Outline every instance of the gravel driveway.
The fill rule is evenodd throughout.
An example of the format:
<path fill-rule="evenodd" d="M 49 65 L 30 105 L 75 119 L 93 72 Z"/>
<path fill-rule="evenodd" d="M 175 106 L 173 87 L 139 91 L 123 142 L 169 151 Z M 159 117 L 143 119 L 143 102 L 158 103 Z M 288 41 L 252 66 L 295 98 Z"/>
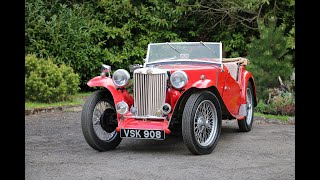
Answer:
<path fill-rule="evenodd" d="M 199 156 L 192 155 L 184 145 L 181 137 L 168 136 L 165 141 L 123 139 L 119 146 L 114 151 L 100 152 L 94 150 L 86 143 L 81 130 L 80 120 L 81 112 L 49 112 L 47 113 L 30 115 L 25 117 L 25 179 L 31 180 L 54 179 L 78 180 L 83 179 L 87 180 L 96 179 L 184 179 L 217 179 L 221 180 L 228 179 L 252 179 L 256 180 L 265 179 L 295 179 L 295 126 L 263 123 L 254 122 L 252 131 L 247 133 L 238 132 L 238 127 L 236 121 L 224 121 L 220 139 L 215 149 L 211 154 Z"/>

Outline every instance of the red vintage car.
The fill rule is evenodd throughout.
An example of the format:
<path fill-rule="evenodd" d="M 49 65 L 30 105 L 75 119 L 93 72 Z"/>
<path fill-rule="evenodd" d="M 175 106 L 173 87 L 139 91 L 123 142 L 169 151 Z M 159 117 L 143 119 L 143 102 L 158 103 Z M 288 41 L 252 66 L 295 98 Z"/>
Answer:
<path fill-rule="evenodd" d="M 249 61 L 245 58 L 222 58 L 222 42 L 168 42 L 166 43 L 153 43 L 149 44 L 146 58 L 143 65 L 131 65 L 130 70 L 134 80 L 130 80 L 130 73 L 124 69 L 118 69 L 111 74 L 111 67 L 103 64 L 101 75 L 93 78 L 86 84 L 91 87 L 102 87 L 102 90 L 97 90 L 88 98 L 83 106 L 81 117 L 82 130 L 86 141 L 92 148 L 98 151 L 105 151 L 115 149 L 123 138 L 130 138 L 163 140 L 171 133 L 181 134 L 184 142 L 189 151 L 194 154 L 208 154 L 212 152 L 217 144 L 221 132 L 222 120 L 237 119 L 240 131 L 247 132 L 251 130 L 254 116 L 254 108 L 257 104 L 254 79 L 252 73 L 245 69 Z M 128 87 L 133 87 L 132 93 L 128 93 Z"/>

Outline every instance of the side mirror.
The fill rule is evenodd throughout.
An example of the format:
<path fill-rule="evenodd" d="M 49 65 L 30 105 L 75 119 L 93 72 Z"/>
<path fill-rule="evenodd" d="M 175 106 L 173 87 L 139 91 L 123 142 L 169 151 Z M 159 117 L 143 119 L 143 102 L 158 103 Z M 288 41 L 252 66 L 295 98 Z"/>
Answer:
<path fill-rule="evenodd" d="M 130 72 L 134 72 L 134 70 L 144 67 L 142 65 L 138 64 L 132 64 L 134 65 L 129 65 Z"/>
<path fill-rule="evenodd" d="M 105 76 L 106 73 L 108 73 L 108 77 L 110 77 L 111 67 L 111 66 L 103 64 L 102 63 L 101 70 L 101 76 Z"/>

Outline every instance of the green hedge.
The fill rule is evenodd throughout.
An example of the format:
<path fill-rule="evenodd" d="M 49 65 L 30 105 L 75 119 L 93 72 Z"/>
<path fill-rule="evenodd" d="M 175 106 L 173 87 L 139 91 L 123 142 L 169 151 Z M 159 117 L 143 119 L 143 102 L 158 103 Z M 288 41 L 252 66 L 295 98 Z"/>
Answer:
<path fill-rule="evenodd" d="M 73 72 L 73 69 L 63 64 L 59 66 L 53 63 L 52 59 L 39 59 L 34 55 L 29 54 L 25 58 L 25 96 L 27 101 L 38 102 L 42 102 L 49 103 L 67 100 L 71 97 L 69 96 L 77 93 L 79 89 L 79 75 Z"/>
<path fill-rule="evenodd" d="M 80 76 L 81 88 L 87 88 L 86 84 L 91 78 L 100 74 L 100 68 L 102 63 L 111 65 L 113 70 L 121 68 L 129 70 L 129 65 L 138 63 L 142 64 L 147 51 L 147 45 L 151 42 L 181 41 L 178 33 L 174 31 L 179 24 L 178 21 L 183 15 L 183 7 L 176 7 L 174 2 L 170 1 L 161 2 L 155 1 L 151 1 L 147 3 L 130 1 L 84 1 L 80 3 L 76 1 L 57 1 L 27 0 L 25 7 L 25 40 L 26 54 L 32 53 L 41 58 L 55 57 L 55 63 L 58 64 L 64 63 L 72 67 Z"/>
<path fill-rule="evenodd" d="M 55 57 L 53 60 L 56 65 L 65 64 L 71 67 L 80 77 L 80 88 L 85 91 L 90 89 L 86 84 L 89 79 L 100 74 L 101 63 L 111 65 L 113 71 L 120 68 L 127 69 L 132 64 L 142 63 L 147 51 L 147 43 L 178 41 L 222 41 L 226 57 L 246 57 L 252 62 L 247 68 L 252 71 L 256 81 L 258 98 L 264 100 L 268 97 L 267 89 L 278 86 L 277 77 L 281 76 L 285 81 L 292 72 L 295 59 L 294 29 L 295 25 L 294 12 L 295 5 L 293 0 L 276 1 L 277 3 L 267 0 L 260 1 L 252 0 L 241 1 L 237 0 L 224 1 L 154 0 L 139 1 L 135 0 L 100 0 L 96 1 L 64 0 L 26 0 L 25 5 L 25 54 L 34 54 L 39 58 Z M 275 20 L 267 20 L 270 15 L 276 16 Z"/>

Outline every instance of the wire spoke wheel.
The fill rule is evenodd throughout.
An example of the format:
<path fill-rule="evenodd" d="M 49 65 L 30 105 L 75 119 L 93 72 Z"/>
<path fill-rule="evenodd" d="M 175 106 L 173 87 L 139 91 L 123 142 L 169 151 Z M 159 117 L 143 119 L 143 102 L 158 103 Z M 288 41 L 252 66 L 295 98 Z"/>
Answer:
<path fill-rule="evenodd" d="M 105 151 L 115 149 L 120 143 L 122 139 L 119 133 L 116 132 L 116 128 L 118 125 L 117 119 L 117 115 L 115 110 L 114 103 L 112 99 L 108 99 L 108 93 L 102 90 L 98 90 L 89 97 L 88 98 L 83 106 L 81 117 L 81 125 L 83 134 L 87 143 L 94 149 L 98 151 Z"/>
<path fill-rule="evenodd" d="M 252 101 L 253 103 L 253 98 L 252 93 L 250 88 L 247 88 L 246 93 L 246 98 L 247 104 L 246 102 L 247 110 L 247 117 L 246 115 L 247 119 L 246 117 L 247 124 L 251 124 L 252 119 L 253 119 L 252 115 L 253 111 L 253 106 Z"/>
<path fill-rule="evenodd" d="M 115 137 L 116 133 L 115 128 L 114 129 L 112 132 L 107 132 L 102 126 L 105 122 L 103 121 L 106 121 L 105 116 L 105 114 L 104 114 L 107 109 L 114 109 L 111 104 L 107 102 L 102 100 L 103 101 L 98 102 L 95 107 L 93 113 L 92 122 L 93 120 L 93 128 L 95 133 L 98 137 L 100 139 L 104 141 L 109 141 L 113 139 Z"/>
<path fill-rule="evenodd" d="M 212 152 L 217 144 L 221 131 L 221 124 L 222 120 L 220 103 L 218 99 L 212 92 L 206 91 L 200 91 L 191 95 L 187 101 L 183 112 L 182 121 L 182 132 L 183 140 L 185 144 L 191 153 L 198 155 L 208 154 Z"/>
<path fill-rule="evenodd" d="M 240 131 L 244 132 L 248 132 L 251 131 L 253 122 L 254 114 L 254 103 L 253 90 L 252 85 L 249 81 L 249 83 L 246 89 L 246 115 L 245 119 L 239 120 L 238 119 L 238 124 Z"/>
<path fill-rule="evenodd" d="M 200 103 L 196 111 L 194 121 L 194 130 L 195 138 L 200 145 L 202 146 L 206 146 L 210 144 L 211 144 L 214 139 L 214 137 L 217 133 L 217 114 L 216 109 L 211 101 L 207 100 L 205 100 Z"/>

